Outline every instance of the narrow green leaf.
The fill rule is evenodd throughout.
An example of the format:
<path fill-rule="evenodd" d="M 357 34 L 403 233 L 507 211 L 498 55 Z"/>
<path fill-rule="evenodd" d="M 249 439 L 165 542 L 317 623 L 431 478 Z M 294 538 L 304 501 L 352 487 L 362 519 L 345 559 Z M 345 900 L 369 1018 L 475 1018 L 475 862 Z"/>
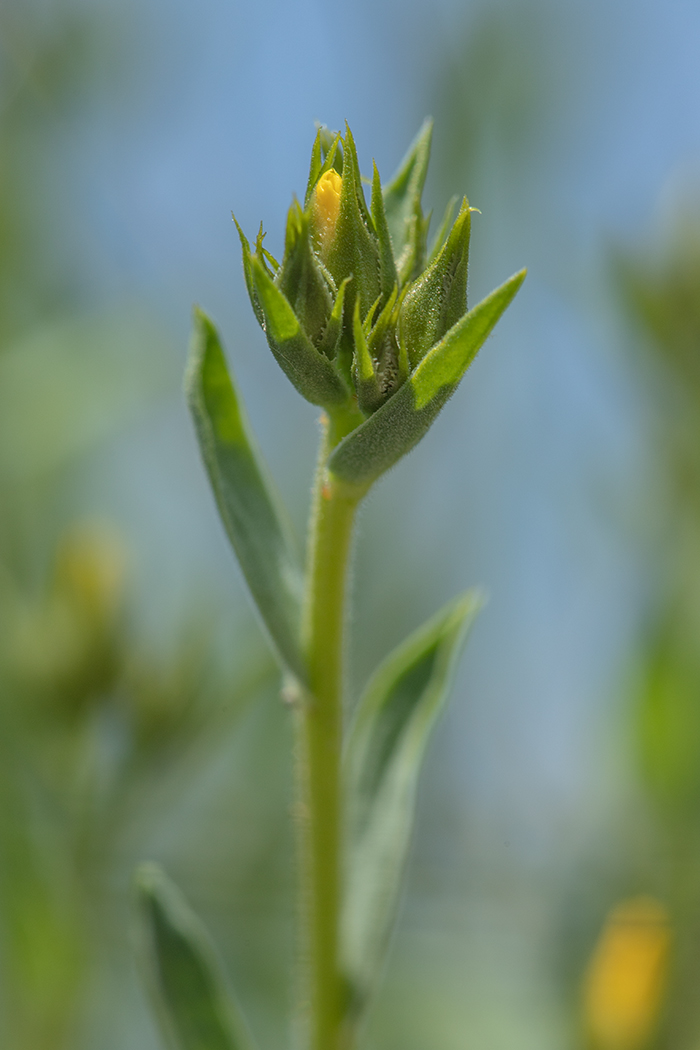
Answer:
<path fill-rule="evenodd" d="M 303 681 L 306 676 L 300 641 L 300 612 L 302 576 L 285 512 L 271 482 L 251 431 L 242 401 L 230 377 L 216 328 L 204 313 L 197 309 L 194 315 L 194 331 L 186 383 L 186 391 L 193 415 L 202 453 L 223 522 L 238 559 L 242 571 L 265 626 L 284 665 Z"/>
<path fill-rule="evenodd" d="M 393 246 L 399 277 L 402 285 L 421 269 L 425 249 L 424 240 L 425 231 L 422 220 L 421 199 L 429 162 L 432 132 L 432 120 L 428 119 L 423 124 L 394 177 L 384 190 L 384 201 L 386 218 Z"/>
<path fill-rule="evenodd" d="M 409 381 L 415 393 L 416 410 L 420 411 L 431 403 L 446 388 L 453 390 L 502 315 L 517 293 L 525 278 L 527 271 L 522 270 L 489 295 L 453 325 L 440 342 L 430 350 L 413 373 Z"/>
<path fill-rule="evenodd" d="M 250 1050 L 251 1043 L 240 1015 L 225 989 L 210 940 L 201 922 L 192 911 L 177 888 L 156 864 L 144 864 L 137 871 L 135 881 L 139 920 L 139 932 L 147 978 L 165 1039 L 174 1050 Z"/>
<path fill-rule="evenodd" d="M 523 269 L 488 296 L 454 325 L 441 341 L 429 351 L 408 379 L 387 402 L 338 445 L 329 461 L 329 470 L 341 481 L 365 489 L 410 451 L 425 434 L 455 389 L 480 348 L 519 289 L 527 273 Z"/>
<path fill-rule="evenodd" d="M 269 346 L 280 366 L 301 395 L 313 404 L 325 407 L 331 407 L 346 403 L 349 396 L 347 388 L 327 357 L 316 349 L 304 332 L 288 300 L 273 281 L 257 258 L 253 256 L 251 260 L 252 276 L 264 319 L 263 325 Z"/>
<path fill-rule="evenodd" d="M 348 812 L 347 872 L 341 930 L 343 962 L 351 990 L 352 1010 L 359 1011 L 377 978 L 391 928 L 414 819 L 416 790 L 423 756 L 433 727 L 445 704 L 467 633 L 483 601 L 479 593 L 471 590 L 449 604 L 389 655 L 372 677 L 358 705 L 345 758 L 345 769 Z"/>

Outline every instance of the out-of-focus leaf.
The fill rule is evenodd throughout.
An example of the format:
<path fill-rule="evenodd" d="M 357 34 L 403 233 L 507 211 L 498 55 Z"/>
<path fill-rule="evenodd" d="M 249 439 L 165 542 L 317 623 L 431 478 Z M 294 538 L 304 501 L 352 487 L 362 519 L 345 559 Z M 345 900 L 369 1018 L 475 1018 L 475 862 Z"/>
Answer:
<path fill-rule="evenodd" d="M 145 968 L 164 1036 L 173 1050 L 250 1050 L 251 1043 L 240 1014 L 225 989 L 209 938 L 203 925 L 188 905 L 180 892 L 156 864 L 145 864 L 138 869 L 135 881 Z"/>
<path fill-rule="evenodd" d="M 283 663 L 302 681 L 306 676 L 300 641 L 300 610 L 302 577 L 285 511 L 275 491 L 251 431 L 241 399 L 229 374 L 216 328 L 201 310 L 195 310 L 195 326 L 186 386 L 189 403 L 193 414 L 202 453 L 223 522 L 244 576 L 264 624 Z"/>
<path fill-rule="evenodd" d="M 412 449 L 425 434 L 455 389 L 479 350 L 522 284 L 526 271 L 522 270 L 483 300 L 452 327 L 442 340 L 427 353 L 410 377 L 387 402 L 339 444 L 329 460 L 329 469 L 339 480 L 359 488 L 366 488 Z"/>
<path fill-rule="evenodd" d="M 423 260 L 425 230 L 422 217 L 421 198 L 429 163 L 433 123 L 429 118 L 423 124 L 396 174 L 384 190 L 384 209 L 394 251 L 394 255 L 401 284 L 412 278 L 420 268 Z"/>
<path fill-rule="evenodd" d="M 656 634 L 647 641 L 642 681 L 634 711 L 639 755 L 646 785 L 659 805 L 681 812 L 694 812 L 700 799 L 700 712 L 697 701 L 700 673 L 695 647 L 686 647 L 677 621 L 670 617 L 658 624 Z"/>
<path fill-rule="evenodd" d="M 169 371 L 167 345 L 162 333 L 149 321 L 136 318 L 128 322 L 119 317 L 100 317 L 89 320 L 67 320 L 45 327 L 0 353 L 0 475 L 12 480 L 39 477 L 59 469 L 131 420 L 158 394 L 176 388 L 175 370 Z"/>
<path fill-rule="evenodd" d="M 391 926 L 413 824 L 416 789 L 423 756 L 434 724 L 446 701 L 465 637 L 483 600 L 479 593 L 472 590 L 450 603 L 390 654 L 372 677 L 358 705 L 345 759 L 348 818 L 347 866 L 342 929 L 343 964 L 350 985 L 352 1010 L 360 1010 L 378 975 Z"/>

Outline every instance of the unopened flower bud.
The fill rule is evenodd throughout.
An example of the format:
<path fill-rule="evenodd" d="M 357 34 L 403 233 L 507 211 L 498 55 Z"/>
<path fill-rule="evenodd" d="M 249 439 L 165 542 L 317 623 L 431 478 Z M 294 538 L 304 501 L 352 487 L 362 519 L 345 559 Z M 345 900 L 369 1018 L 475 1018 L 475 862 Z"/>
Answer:
<path fill-rule="evenodd" d="M 315 189 L 313 204 L 313 214 L 320 241 L 321 252 L 325 251 L 333 236 L 339 215 L 342 185 L 342 177 L 332 167 L 320 177 Z"/>

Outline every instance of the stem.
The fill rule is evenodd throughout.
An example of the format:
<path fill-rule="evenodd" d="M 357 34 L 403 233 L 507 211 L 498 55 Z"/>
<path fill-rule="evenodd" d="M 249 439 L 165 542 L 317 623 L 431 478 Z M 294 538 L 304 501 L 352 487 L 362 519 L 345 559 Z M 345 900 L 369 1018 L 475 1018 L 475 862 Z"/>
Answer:
<path fill-rule="evenodd" d="M 301 812 L 303 816 L 302 839 L 302 875 L 311 1015 L 310 1047 L 314 1050 L 338 1050 L 343 1013 L 343 988 L 339 962 L 338 933 L 341 898 L 342 798 L 340 773 L 342 742 L 342 701 L 346 583 L 354 517 L 360 495 L 326 479 L 327 457 L 341 438 L 358 424 L 354 416 L 322 417 L 323 433 L 311 513 L 305 605 L 304 634 L 309 676 L 309 691 L 302 702 L 299 726 Z"/>

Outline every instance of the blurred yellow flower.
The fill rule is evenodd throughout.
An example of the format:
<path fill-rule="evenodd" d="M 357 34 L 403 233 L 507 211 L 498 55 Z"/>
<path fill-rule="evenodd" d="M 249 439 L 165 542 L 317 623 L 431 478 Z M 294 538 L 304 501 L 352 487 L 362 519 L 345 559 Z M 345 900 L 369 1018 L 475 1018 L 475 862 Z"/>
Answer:
<path fill-rule="evenodd" d="M 663 1001 L 667 980 L 671 934 L 667 912 L 662 904 L 648 896 L 640 896 L 620 903 L 609 914 L 590 962 L 584 984 L 584 1016 L 588 1034 L 594 1046 L 603 1050 L 641 1050 L 654 1033 Z"/>

